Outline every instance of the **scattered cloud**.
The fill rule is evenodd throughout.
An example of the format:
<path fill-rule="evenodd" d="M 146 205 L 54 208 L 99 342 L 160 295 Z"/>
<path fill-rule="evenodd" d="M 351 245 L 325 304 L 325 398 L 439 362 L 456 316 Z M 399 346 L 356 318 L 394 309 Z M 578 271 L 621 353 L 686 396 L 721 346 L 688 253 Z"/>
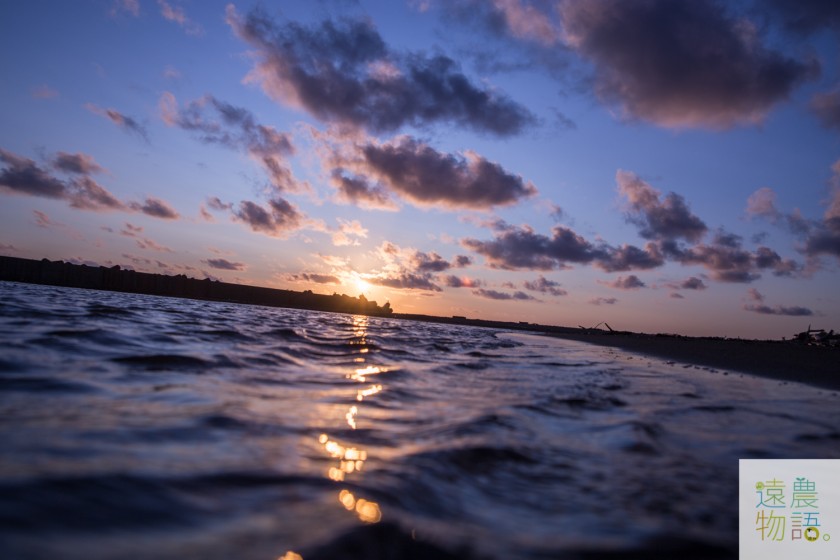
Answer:
<path fill-rule="evenodd" d="M 366 281 L 372 284 L 399 289 L 404 289 L 421 290 L 437 292 L 443 291 L 441 287 L 434 283 L 428 275 L 405 272 L 394 275 L 386 275 L 366 277 Z"/>
<path fill-rule="evenodd" d="M 447 122 L 481 132 L 504 136 L 517 134 L 536 121 L 533 115 L 524 107 L 492 89 L 475 85 L 461 70 L 457 63 L 444 55 L 429 56 L 422 53 L 399 53 L 391 50 L 370 22 L 362 20 L 327 20 L 315 26 L 306 26 L 291 22 L 279 25 L 258 8 L 243 16 L 229 4 L 226 20 L 238 37 L 256 49 L 256 64 L 246 80 L 260 84 L 267 95 L 279 102 L 303 109 L 323 121 L 359 127 L 375 132 L 393 132 L 406 125 L 422 127 L 435 122 Z"/>
<path fill-rule="evenodd" d="M 158 4 L 160 8 L 162 17 L 167 20 L 175 23 L 182 27 L 188 35 L 199 36 L 204 34 L 204 30 L 202 26 L 189 18 L 181 7 L 175 6 L 167 0 L 158 0 Z"/>
<path fill-rule="evenodd" d="M 500 292 L 495 290 L 489 289 L 479 288 L 472 291 L 473 294 L 483 298 L 495 300 L 516 300 L 520 301 L 535 300 L 537 299 L 522 291 L 517 291 L 513 293 Z"/>
<path fill-rule="evenodd" d="M 204 96 L 181 107 L 172 93 L 164 91 L 159 101 L 160 116 L 168 126 L 175 126 L 193 133 L 201 142 L 221 145 L 231 149 L 244 151 L 263 168 L 273 187 L 279 192 L 305 192 L 310 190 L 310 185 L 296 179 L 288 165 L 288 158 L 296 152 L 290 136 L 270 126 L 259 123 L 251 112 L 246 109 L 232 105 L 209 95 Z"/>
<path fill-rule="evenodd" d="M 149 143 L 149 138 L 146 128 L 135 119 L 120 112 L 114 109 L 105 109 L 91 103 L 87 103 L 84 107 L 92 113 L 104 117 L 120 128 L 127 132 L 137 135 L 147 143 Z"/>
<path fill-rule="evenodd" d="M 705 290 L 707 287 L 705 283 L 699 278 L 693 276 L 686 279 L 678 285 L 680 289 L 691 290 Z"/>
<path fill-rule="evenodd" d="M 95 160 L 91 155 L 81 153 L 71 154 L 61 151 L 52 159 L 52 164 L 55 169 L 65 172 L 83 175 L 88 175 L 96 173 L 101 173 L 105 171 Z"/>
<path fill-rule="evenodd" d="M 166 202 L 160 199 L 152 197 L 147 197 L 143 203 L 135 202 L 131 202 L 128 206 L 133 210 L 157 218 L 169 220 L 174 220 L 179 218 L 180 214 L 175 210 Z"/>
<path fill-rule="evenodd" d="M 139 17 L 140 13 L 140 9 L 139 0 L 114 0 L 109 14 L 113 17 L 120 15 L 125 14 L 135 17 Z"/>
<path fill-rule="evenodd" d="M 660 192 L 631 172 L 620 170 L 616 173 L 619 194 L 628 200 L 628 221 L 638 226 L 640 235 L 647 239 L 684 239 L 691 242 L 699 241 L 708 229 L 705 223 L 691 212 L 682 196 L 672 192 L 660 200 Z"/>
<path fill-rule="evenodd" d="M 457 288 L 477 288 L 483 285 L 483 282 L 479 280 L 466 277 L 461 277 L 454 275 L 446 275 L 441 280 L 446 287 Z"/>
<path fill-rule="evenodd" d="M 297 282 L 302 281 L 321 284 L 341 284 L 341 280 L 337 276 L 329 274 L 311 273 L 302 273 L 298 274 L 289 275 L 289 280 Z"/>
<path fill-rule="evenodd" d="M 212 258 L 210 259 L 202 260 L 201 262 L 214 269 L 232 271 L 244 271 L 248 267 L 243 263 L 237 262 L 233 262 L 223 258 Z"/>
<path fill-rule="evenodd" d="M 253 231 L 262 233 L 272 236 L 281 236 L 300 227 L 304 216 L 294 205 L 282 198 L 278 197 L 268 200 L 268 209 L 252 201 L 242 201 L 237 209 L 232 212 L 236 219 L 250 226 Z"/>
<path fill-rule="evenodd" d="M 824 127 L 829 128 L 840 129 L 840 88 L 827 92 L 815 93 L 810 102 L 809 106 Z"/>
<path fill-rule="evenodd" d="M 557 296 L 562 296 L 567 295 L 568 292 L 560 287 L 560 283 L 547 279 L 540 275 L 536 280 L 530 281 L 524 281 L 523 286 L 526 290 Z"/>
<path fill-rule="evenodd" d="M 358 220 L 354 220 L 350 221 L 338 218 L 339 227 L 332 235 L 332 241 L 334 246 L 347 246 L 349 245 L 356 246 L 360 245 L 359 238 L 367 238 L 368 229 L 364 228 Z"/>
<path fill-rule="evenodd" d="M 45 84 L 36 87 L 32 89 L 31 94 L 33 98 L 38 99 L 53 99 L 59 97 L 59 92 Z"/>
<path fill-rule="evenodd" d="M 615 298 L 609 297 L 599 297 L 588 300 L 589 304 L 598 306 L 603 305 L 614 305 L 619 301 Z"/>
<path fill-rule="evenodd" d="M 0 171 L 0 190 L 8 193 L 64 200 L 75 208 L 98 211 L 125 210 L 126 206 L 89 176 L 83 174 L 68 180 L 58 178 L 32 160 L 4 150 L 0 148 L 0 162 L 6 165 Z M 73 170 L 73 174 L 79 174 L 85 165 L 96 165 L 92 158 L 79 153 L 68 157 L 80 166 Z M 73 168 L 70 160 L 63 162 Z"/>
<path fill-rule="evenodd" d="M 633 290 L 646 287 L 646 284 L 635 275 L 630 275 L 626 277 L 619 277 L 615 281 L 605 284 L 613 288 L 624 290 Z"/>
<path fill-rule="evenodd" d="M 370 207 L 388 208 L 393 206 L 388 190 L 418 206 L 440 208 L 449 210 L 462 209 L 486 210 L 500 206 L 510 206 L 537 193 L 536 188 L 520 176 L 508 172 L 499 164 L 488 160 L 471 150 L 456 154 L 439 152 L 427 144 L 409 136 L 400 136 L 388 142 L 381 143 L 369 137 L 362 142 L 339 140 L 339 145 L 333 145 L 324 163 L 332 169 L 333 184 L 339 191 L 339 198 L 349 202 L 360 202 Z M 323 134 L 322 139 L 325 143 L 337 139 Z"/>

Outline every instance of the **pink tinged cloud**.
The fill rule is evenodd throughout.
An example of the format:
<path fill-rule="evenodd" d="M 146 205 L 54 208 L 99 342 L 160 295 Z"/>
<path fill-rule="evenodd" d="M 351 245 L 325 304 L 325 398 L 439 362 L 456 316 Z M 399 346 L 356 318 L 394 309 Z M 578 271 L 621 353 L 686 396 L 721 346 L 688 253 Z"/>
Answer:
<path fill-rule="evenodd" d="M 472 291 L 472 294 L 482 298 L 500 301 L 536 301 L 536 298 L 522 291 L 518 291 L 511 293 L 489 289 L 479 288 Z"/>
<path fill-rule="evenodd" d="M 505 171 L 499 164 L 491 162 L 473 152 L 454 155 L 439 152 L 427 145 L 409 137 L 402 137 L 390 143 L 379 145 L 371 143 L 360 149 L 363 160 L 354 171 L 371 176 L 410 201 L 420 206 L 446 207 L 452 209 L 488 209 L 498 206 L 508 206 L 537 193 L 535 186 L 518 176 Z"/>
<path fill-rule="evenodd" d="M 840 129 L 840 87 L 832 91 L 816 93 L 811 99 L 809 106 L 811 110 L 817 117 L 822 125 L 826 128 Z"/>
<path fill-rule="evenodd" d="M 252 201 L 242 201 L 237 209 L 232 211 L 235 219 L 248 225 L 253 231 L 276 237 L 282 236 L 301 227 L 304 216 L 295 206 L 284 199 L 278 197 L 268 201 L 268 209 Z"/>
<path fill-rule="evenodd" d="M 759 123 L 777 103 L 787 99 L 795 88 L 818 74 L 820 66 L 813 60 L 799 61 L 765 47 L 758 28 L 744 19 L 735 19 L 726 12 L 726 4 L 711 0 L 630 2 L 623 0 L 588 0 L 584 2 L 565 0 L 559 3 L 566 43 L 593 65 L 595 95 L 604 103 L 619 107 L 627 117 L 641 119 L 666 127 L 680 128 L 691 127 L 725 128 L 740 124 Z"/>
<path fill-rule="evenodd" d="M 107 119 L 118 127 L 125 131 L 136 135 L 142 139 L 149 144 L 148 134 L 146 128 L 135 119 L 111 108 L 107 109 L 103 108 L 91 103 L 86 103 L 85 108 L 92 113 L 103 117 Z"/>
<path fill-rule="evenodd" d="M 32 89 L 31 94 L 33 98 L 38 99 L 54 99 L 59 97 L 59 92 L 56 90 L 46 85 L 41 85 Z"/>
<path fill-rule="evenodd" d="M 203 27 L 189 18 L 181 7 L 174 6 L 166 0 L 158 0 L 158 4 L 160 8 L 162 17 L 168 21 L 173 22 L 177 24 L 184 29 L 187 34 L 195 36 L 201 36 L 204 32 Z"/>
<path fill-rule="evenodd" d="M 448 122 L 478 131 L 503 136 L 517 134 L 536 121 L 533 115 L 524 107 L 490 89 L 477 86 L 462 72 L 456 62 L 443 55 L 430 56 L 423 53 L 400 53 L 392 51 L 369 22 L 361 20 L 324 21 L 320 25 L 306 26 L 291 23 L 280 26 L 259 10 L 253 10 L 245 16 L 239 15 L 233 5 L 227 5 L 226 20 L 236 35 L 256 49 L 256 65 L 245 80 L 259 83 L 267 95 L 281 103 L 303 109 L 323 121 L 379 132 L 392 132 L 406 125 L 424 126 L 437 122 Z"/>
<path fill-rule="evenodd" d="M 503 18 L 507 27 L 512 35 L 520 39 L 535 41 L 547 47 L 556 44 L 561 38 L 559 27 L 550 19 L 549 14 L 541 10 L 537 6 L 517 0 L 493 0 L 492 6 Z"/>
<path fill-rule="evenodd" d="M 599 297 L 588 300 L 589 304 L 598 306 L 603 305 L 614 305 L 619 301 L 615 298 L 607 297 Z"/>
<path fill-rule="evenodd" d="M 218 270 L 235 271 L 243 271 L 248 267 L 243 263 L 230 261 L 223 258 L 213 258 L 200 261 L 210 267 Z"/>
<path fill-rule="evenodd" d="M 660 199 L 661 193 L 632 172 L 618 170 L 616 174 L 618 193 L 628 201 L 628 221 L 639 227 L 639 234 L 644 238 L 657 240 L 666 239 L 672 240 L 681 238 L 691 242 L 698 242 L 706 232 L 708 228 L 701 219 L 692 213 L 682 196 L 672 192 Z"/>
<path fill-rule="evenodd" d="M 125 210 L 126 206 L 103 187 L 83 172 L 87 166 L 91 172 L 95 163 L 92 157 L 81 154 L 72 155 L 61 153 L 52 165 L 69 167 L 68 172 L 78 175 L 68 180 L 59 179 L 30 159 L 0 149 L 0 161 L 6 165 L 0 172 L 0 191 L 8 193 L 64 200 L 75 208 L 98 211 L 117 210 Z"/>
<path fill-rule="evenodd" d="M 177 220 L 181 215 L 166 202 L 160 199 L 152 197 L 147 197 L 144 202 L 131 202 L 128 206 L 133 210 L 154 217 L 167 220 Z"/>
<path fill-rule="evenodd" d="M 634 290 L 646 287 L 646 284 L 635 275 L 630 275 L 626 277 L 620 277 L 611 283 L 607 283 L 607 285 L 613 288 L 623 290 Z"/>
<path fill-rule="evenodd" d="M 140 13 L 140 9 L 139 0 L 114 0 L 109 14 L 113 17 L 124 13 L 134 17 L 139 17 Z"/>

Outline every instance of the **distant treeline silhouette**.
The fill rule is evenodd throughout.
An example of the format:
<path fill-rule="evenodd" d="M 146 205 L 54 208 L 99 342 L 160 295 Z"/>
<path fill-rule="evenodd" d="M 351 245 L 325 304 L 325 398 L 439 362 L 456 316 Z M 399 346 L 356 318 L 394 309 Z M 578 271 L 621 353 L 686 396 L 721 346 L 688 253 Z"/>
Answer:
<path fill-rule="evenodd" d="M 362 294 L 357 298 L 342 294 L 324 295 L 308 291 L 302 292 L 236 284 L 206 279 L 200 280 L 181 275 L 174 276 L 137 272 L 116 266 L 110 267 L 79 265 L 60 261 L 36 260 L 0 256 L 0 280 L 112 291 L 247 304 L 380 316 L 390 316 L 392 312 L 389 302 L 380 307 L 375 301 L 368 301 Z"/>

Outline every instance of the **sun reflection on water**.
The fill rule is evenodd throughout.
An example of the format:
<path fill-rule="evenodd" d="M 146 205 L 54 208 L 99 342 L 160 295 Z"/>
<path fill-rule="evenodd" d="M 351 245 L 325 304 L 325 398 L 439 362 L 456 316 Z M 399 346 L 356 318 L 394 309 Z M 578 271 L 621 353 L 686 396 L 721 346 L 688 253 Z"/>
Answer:
<path fill-rule="evenodd" d="M 337 465 L 331 466 L 327 472 L 327 477 L 336 482 L 344 482 L 346 477 L 361 472 L 368 457 L 366 450 L 342 445 L 324 433 L 319 436 L 318 441 L 331 457 L 338 460 Z M 358 519 L 365 523 L 378 523 L 383 516 L 378 504 L 355 495 L 345 488 L 339 492 L 339 501 L 347 511 L 354 512 Z M 368 317 L 357 316 L 353 320 L 353 333 L 354 339 L 350 344 L 360 346 L 358 354 L 369 354 L 367 338 Z M 373 365 L 356 368 L 345 377 L 364 384 L 368 376 L 387 372 L 389 368 Z M 365 399 L 383 391 L 381 383 L 356 391 L 356 401 L 360 403 Z M 360 405 L 350 405 L 345 416 L 346 421 L 352 430 L 357 430 L 357 417 L 360 413 Z M 366 357 L 356 356 L 354 362 L 360 365 L 366 362 Z"/>

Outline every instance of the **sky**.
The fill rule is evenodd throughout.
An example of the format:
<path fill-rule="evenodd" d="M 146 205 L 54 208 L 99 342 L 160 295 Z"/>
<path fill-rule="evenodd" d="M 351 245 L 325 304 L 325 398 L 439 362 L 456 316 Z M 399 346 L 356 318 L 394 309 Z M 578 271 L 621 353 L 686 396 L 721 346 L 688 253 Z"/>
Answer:
<path fill-rule="evenodd" d="M 840 328 L 840 3 L 820 0 L 553 0 L 260 1 L 94 0 L 73 2 L 33 0 L 0 5 L 0 255 L 107 266 L 322 293 L 363 294 L 400 312 L 591 327 L 606 321 L 612 329 L 753 338 L 786 338 L 807 328 Z"/>

